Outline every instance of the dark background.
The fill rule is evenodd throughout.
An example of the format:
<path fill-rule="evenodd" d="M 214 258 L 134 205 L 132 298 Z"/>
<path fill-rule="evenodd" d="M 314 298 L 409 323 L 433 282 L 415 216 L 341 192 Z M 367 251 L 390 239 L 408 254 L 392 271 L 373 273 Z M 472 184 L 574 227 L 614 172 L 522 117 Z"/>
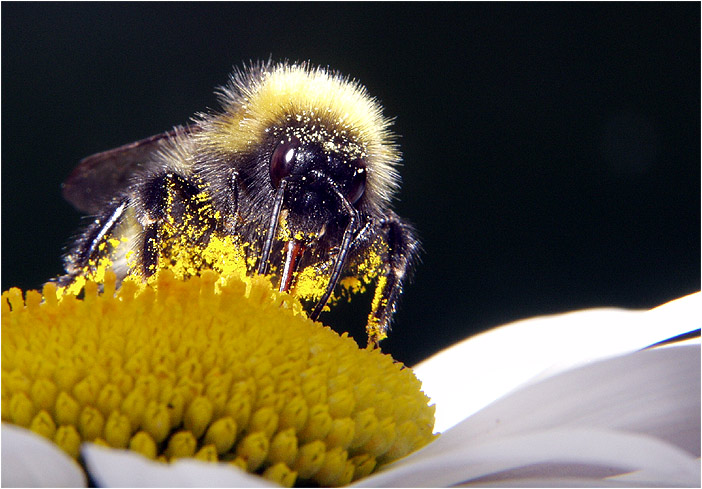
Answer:
<path fill-rule="evenodd" d="M 661 4 L 440 4 L 319 4 L 30 4 L 2 3 L 2 287 L 35 288 L 61 272 L 61 251 L 82 220 L 60 196 L 60 184 L 81 157 L 154 134 L 186 122 L 194 112 L 216 107 L 213 87 L 225 83 L 232 66 L 260 58 L 310 60 L 358 78 L 383 102 L 387 114 L 395 117 L 404 155 L 403 188 L 395 209 L 419 228 L 426 249 L 412 285 L 407 288 L 392 336 L 383 343 L 384 350 L 410 364 L 476 331 L 519 318 L 593 306 L 652 307 L 700 288 L 700 4 Z M 362 300 L 337 312 L 362 325 L 368 310 Z M 345 319 L 326 317 L 327 321 L 345 327 Z"/>

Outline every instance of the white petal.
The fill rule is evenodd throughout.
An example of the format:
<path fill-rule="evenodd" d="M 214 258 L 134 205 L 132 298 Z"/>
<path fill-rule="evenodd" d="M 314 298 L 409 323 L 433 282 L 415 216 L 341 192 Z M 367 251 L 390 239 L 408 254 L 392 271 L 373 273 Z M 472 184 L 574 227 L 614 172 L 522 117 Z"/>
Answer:
<path fill-rule="evenodd" d="M 470 338 L 443 351 L 414 367 L 413 371 L 422 382 L 424 391 L 437 406 L 435 430 L 442 432 L 493 401 L 516 388 L 585 363 L 637 350 L 658 342 L 699 328 L 699 320 L 702 310 L 702 294 L 696 293 L 666 304 L 650 311 L 632 311 L 617 309 L 595 309 L 528 319 L 497 328 Z M 464 381 L 461 389 L 456 388 L 455 380 L 458 376 Z"/>
<path fill-rule="evenodd" d="M 85 474 L 76 461 L 69 456 L 53 443 L 29 430 L 9 424 L 2 423 L 2 487 L 86 487 L 87 483 Z"/>
<path fill-rule="evenodd" d="M 653 438 L 642 435 L 607 430 L 587 429 L 565 429 L 540 432 L 502 438 L 473 445 L 467 443 L 459 450 L 439 454 L 393 468 L 362 480 L 355 486 L 364 487 L 442 487 L 475 481 L 488 476 L 499 479 L 499 474 L 534 465 L 543 471 L 542 477 L 548 477 L 551 471 L 567 472 L 569 467 L 573 467 L 576 474 L 583 474 L 583 466 L 590 466 L 593 480 L 602 480 L 606 477 L 645 467 L 650 482 L 666 486 L 679 486 L 700 487 L 699 461 L 684 451 Z"/>
<path fill-rule="evenodd" d="M 385 471 L 361 481 L 361 485 L 435 486 L 461 483 L 476 478 L 538 464 L 543 472 L 529 475 L 545 478 L 553 474 L 553 465 L 581 468 L 582 464 L 613 467 L 620 472 L 639 471 L 642 478 L 630 484 L 683 485 L 693 483 L 699 487 L 700 419 L 700 349 L 698 345 L 646 350 L 593 363 L 529 385 L 504 397 L 446 432 L 434 443 L 388 467 Z M 581 471 L 557 475 L 582 477 Z M 600 471 L 598 479 L 615 474 Z M 511 478 L 516 475 L 510 472 L 505 476 Z M 628 483 L 623 477 L 618 483 Z"/>
<path fill-rule="evenodd" d="M 566 372 L 518 390 L 488 406 L 456 427 L 456 433 L 450 434 L 459 441 L 497 437 L 562 427 L 587 427 L 617 429 L 651 435 L 676 445 L 696 456 L 700 456 L 700 345 L 642 351 L 598 362 Z"/>
<path fill-rule="evenodd" d="M 111 449 L 93 444 L 87 443 L 82 446 L 82 454 L 89 472 L 99 487 L 277 487 L 275 484 L 261 477 L 251 475 L 235 467 L 224 464 L 208 463 L 193 459 L 183 459 L 170 464 L 154 462 L 132 451 Z"/>
<path fill-rule="evenodd" d="M 530 477 L 502 478 L 483 480 L 479 482 L 456 485 L 455 487 L 491 487 L 508 488 L 512 487 L 521 488 L 575 488 L 580 487 L 584 488 L 595 487 L 615 488 L 618 487 L 646 487 L 647 485 L 642 482 L 637 483 L 612 479 L 595 480 L 595 479 L 583 477 L 567 477 L 555 475 L 551 477 Z M 661 487 L 661 484 L 654 484 L 647 487 Z"/>

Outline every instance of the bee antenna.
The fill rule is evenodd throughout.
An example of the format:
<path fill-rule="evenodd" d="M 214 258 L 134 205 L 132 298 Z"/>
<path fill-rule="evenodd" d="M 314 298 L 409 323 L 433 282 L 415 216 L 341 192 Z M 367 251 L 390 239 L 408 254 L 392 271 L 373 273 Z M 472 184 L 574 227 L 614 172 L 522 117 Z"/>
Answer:
<path fill-rule="evenodd" d="M 284 179 L 280 181 L 276 194 L 273 208 L 269 222 L 257 273 L 260 274 L 266 274 L 269 266 L 269 259 L 278 224 L 280 212 L 281 212 L 284 196 L 284 191 L 287 183 Z"/>

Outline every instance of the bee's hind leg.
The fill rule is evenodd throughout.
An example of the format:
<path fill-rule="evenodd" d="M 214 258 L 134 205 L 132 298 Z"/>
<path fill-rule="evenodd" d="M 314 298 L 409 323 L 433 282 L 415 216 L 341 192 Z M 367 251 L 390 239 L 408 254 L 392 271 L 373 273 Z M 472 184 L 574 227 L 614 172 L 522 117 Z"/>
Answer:
<path fill-rule="evenodd" d="M 198 201 L 197 197 L 200 193 L 199 187 L 185 177 L 173 172 L 154 176 L 140 183 L 134 188 L 136 216 L 143 230 L 139 247 L 141 271 L 147 278 L 152 275 L 159 269 L 159 258 L 164 247 L 168 246 L 168 240 L 174 240 L 183 235 L 187 235 L 188 239 L 197 240 L 202 234 L 201 230 L 207 228 L 202 224 L 203 214 L 200 210 L 202 206 Z"/>
<path fill-rule="evenodd" d="M 112 234 L 116 227 L 121 221 L 127 208 L 128 201 L 125 197 L 101 216 L 95 218 L 93 222 L 86 228 L 70 250 L 64 257 L 64 267 L 67 273 L 55 279 L 59 286 L 65 286 L 71 283 L 78 276 L 84 274 L 94 267 L 100 257 L 101 246 Z"/>
<path fill-rule="evenodd" d="M 387 244 L 387 252 L 384 258 L 383 269 L 378 279 L 366 329 L 368 337 L 368 344 L 377 348 L 382 339 L 386 338 L 405 282 L 410 278 L 421 248 L 420 244 L 413 227 L 391 211 L 377 225 L 378 235 Z"/>

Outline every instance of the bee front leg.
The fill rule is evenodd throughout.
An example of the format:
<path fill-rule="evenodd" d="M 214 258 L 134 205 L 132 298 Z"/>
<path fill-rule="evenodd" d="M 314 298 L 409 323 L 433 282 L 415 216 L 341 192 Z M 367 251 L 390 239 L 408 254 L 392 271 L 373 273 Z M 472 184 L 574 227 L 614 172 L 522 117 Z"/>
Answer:
<path fill-rule="evenodd" d="M 378 347 L 380 341 L 386 337 L 402 291 L 403 285 L 410 277 L 419 254 L 420 245 L 413 227 L 390 210 L 386 217 L 378 223 L 378 235 L 385 242 L 387 249 L 382 272 L 378 278 L 366 329 L 370 346 Z"/>
<path fill-rule="evenodd" d="M 226 231 L 231 234 L 236 234 L 237 227 L 240 223 L 241 219 L 239 215 L 239 177 L 238 172 L 233 171 L 227 180 L 227 185 L 225 188 L 224 197 L 219 201 L 224 203 L 220 206 L 224 211 L 224 215 L 223 226 Z"/>

